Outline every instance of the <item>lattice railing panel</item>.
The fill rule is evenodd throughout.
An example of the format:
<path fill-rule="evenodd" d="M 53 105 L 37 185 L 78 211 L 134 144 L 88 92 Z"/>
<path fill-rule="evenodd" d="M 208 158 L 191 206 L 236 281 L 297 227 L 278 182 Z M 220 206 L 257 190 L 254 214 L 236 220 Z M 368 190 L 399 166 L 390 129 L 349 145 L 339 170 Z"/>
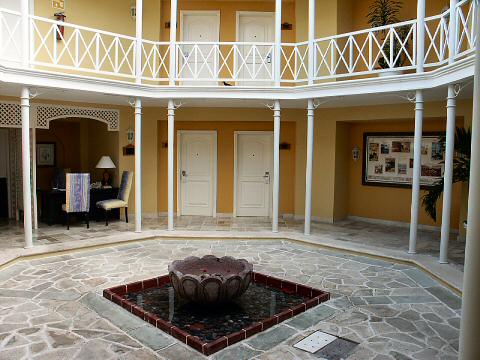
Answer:
<path fill-rule="evenodd" d="M 21 28 L 21 15 L 16 12 L 4 9 L 0 13 L 0 59 L 4 61 L 16 63 L 21 63 L 23 55 L 21 41 L 22 37 Z"/>
<path fill-rule="evenodd" d="M 433 66 L 437 66 L 445 63 L 449 57 L 449 10 L 444 13 L 436 16 L 429 17 L 425 19 L 425 61 L 424 63 L 426 67 Z"/>
<path fill-rule="evenodd" d="M 413 68 L 416 63 L 415 45 L 416 41 L 416 21 L 409 21 L 391 26 L 383 27 L 320 39 L 315 42 L 316 58 L 316 66 L 315 75 L 316 79 L 354 75 L 399 69 Z"/>
<path fill-rule="evenodd" d="M 136 42 L 135 38 L 87 28 L 62 22 L 36 17 L 31 17 L 31 40 L 35 46 L 31 56 L 31 64 L 64 69 L 66 70 L 109 75 L 124 78 L 135 78 L 135 52 Z"/>
<path fill-rule="evenodd" d="M 475 45 L 475 39 L 480 27 L 480 19 L 476 19 L 476 1 L 472 0 L 462 0 L 457 6 L 456 15 L 457 27 L 456 56 L 463 56 L 473 50 Z"/>
<path fill-rule="evenodd" d="M 162 42 L 142 41 L 142 79 L 156 81 L 169 81 L 169 66 L 170 44 L 167 42 Z"/>
<path fill-rule="evenodd" d="M 295 83 L 308 81 L 308 64 L 309 50 L 308 43 L 301 43 L 297 44 L 282 44 L 282 53 L 281 76 L 282 81 Z"/>
<path fill-rule="evenodd" d="M 176 80 L 183 81 L 206 81 L 243 82 L 247 83 L 252 82 L 272 82 L 274 61 L 273 56 L 274 45 L 270 43 L 198 43 L 182 42 L 177 44 L 177 76 Z"/>

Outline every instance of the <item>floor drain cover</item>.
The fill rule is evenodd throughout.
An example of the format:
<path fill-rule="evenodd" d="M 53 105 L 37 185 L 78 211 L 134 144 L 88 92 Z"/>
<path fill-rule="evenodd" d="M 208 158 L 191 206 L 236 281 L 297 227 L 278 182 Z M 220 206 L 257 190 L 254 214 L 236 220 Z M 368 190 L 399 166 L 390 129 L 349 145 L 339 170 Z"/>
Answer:
<path fill-rule="evenodd" d="M 293 345 L 294 347 L 308 352 L 313 354 L 320 350 L 337 339 L 337 337 L 331 335 L 320 331 L 317 331 L 297 343 Z"/>

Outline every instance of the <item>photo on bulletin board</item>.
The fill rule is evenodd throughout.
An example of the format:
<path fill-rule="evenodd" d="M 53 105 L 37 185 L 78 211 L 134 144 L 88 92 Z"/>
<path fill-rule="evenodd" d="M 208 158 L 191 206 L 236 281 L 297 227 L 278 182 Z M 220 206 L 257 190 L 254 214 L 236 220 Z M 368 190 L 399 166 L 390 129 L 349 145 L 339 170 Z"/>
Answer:
<path fill-rule="evenodd" d="M 386 133 L 364 133 L 363 144 L 363 151 L 364 155 L 363 160 L 362 181 L 362 185 L 379 186 L 402 187 L 411 187 L 412 182 L 414 158 L 414 133 L 400 133 L 396 132 Z M 422 137 L 421 158 L 421 187 L 427 187 L 432 186 L 442 179 L 444 174 L 445 138 L 445 133 L 424 133 Z"/>

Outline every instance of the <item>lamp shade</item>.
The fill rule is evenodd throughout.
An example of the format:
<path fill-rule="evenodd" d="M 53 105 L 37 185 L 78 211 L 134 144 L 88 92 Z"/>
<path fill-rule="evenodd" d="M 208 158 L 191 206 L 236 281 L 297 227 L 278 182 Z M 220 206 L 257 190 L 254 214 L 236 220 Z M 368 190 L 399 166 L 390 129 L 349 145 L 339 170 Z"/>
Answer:
<path fill-rule="evenodd" d="M 101 169 L 113 169 L 117 167 L 115 165 L 109 156 L 102 156 L 98 163 L 97 162 L 96 168 Z"/>

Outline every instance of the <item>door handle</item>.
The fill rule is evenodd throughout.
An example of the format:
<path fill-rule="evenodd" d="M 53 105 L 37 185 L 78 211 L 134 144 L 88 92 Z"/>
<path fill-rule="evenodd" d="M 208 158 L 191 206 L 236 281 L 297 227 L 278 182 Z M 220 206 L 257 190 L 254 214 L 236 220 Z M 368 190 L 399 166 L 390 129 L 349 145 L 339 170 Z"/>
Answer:
<path fill-rule="evenodd" d="M 182 178 L 183 177 L 187 177 L 187 174 L 185 170 L 182 170 L 181 173 Z"/>
<path fill-rule="evenodd" d="M 265 179 L 265 183 L 268 184 L 270 183 L 270 172 L 268 171 L 266 171 L 264 176 L 262 177 Z"/>

